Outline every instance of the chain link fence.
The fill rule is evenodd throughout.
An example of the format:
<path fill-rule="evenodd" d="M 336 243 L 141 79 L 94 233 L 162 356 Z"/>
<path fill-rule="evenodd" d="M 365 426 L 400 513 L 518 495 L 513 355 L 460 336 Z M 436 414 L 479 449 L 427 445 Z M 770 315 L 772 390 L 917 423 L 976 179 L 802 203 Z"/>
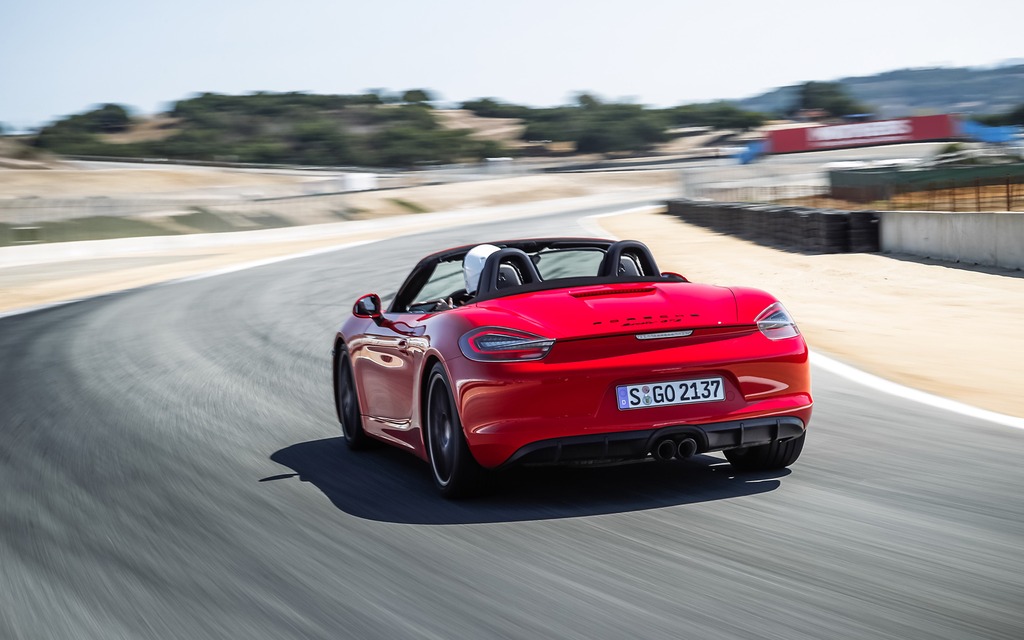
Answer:
<path fill-rule="evenodd" d="M 829 185 L 797 184 L 793 185 L 746 185 L 737 183 L 705 185 L 694 185 L 691 189 L 692 197 L 719 202 L 736 202 L 785 204 L 853 210 L 865 210 L 967 212 L 1024 211 L 1024 178 L 1008 177 L 999 181 L 977 179 L 971 184 L 941 181 L 914 185 L 893 185 L 879 193 L 876 187 L 863 187 L 859 193 L 856 187 L 844 187 L 841 196 Z"/>

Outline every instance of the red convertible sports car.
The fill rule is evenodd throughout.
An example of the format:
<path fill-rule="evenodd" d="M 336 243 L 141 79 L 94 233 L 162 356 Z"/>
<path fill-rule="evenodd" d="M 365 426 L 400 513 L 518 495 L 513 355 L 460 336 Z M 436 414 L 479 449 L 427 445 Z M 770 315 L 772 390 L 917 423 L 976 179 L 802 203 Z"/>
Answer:
<path fill-rule="evenodd" d="M 696 284 L 675 273 L 661 273 L 647 247 L 640 242 L 573 238 L 549 238 L 508 241 L 454 248 L 425 257 L 413 269 L 385 311 L 377 294 L 363 295 L 337 333 L 333 351 L 335 403 L 345 439 L 354 450 L 380 440 L 410 451 L 430 463 L 438 490 L 447 498 L 479 494 L 493 471 L 514 465 L 615 463 L 651 459 L 665 461 L 718 450 L 739 470 L 778 469 L 792 464 L 801 452 L 812 407 L 807 346 L 786 309 L 772 295 L 756 289 Z"/>

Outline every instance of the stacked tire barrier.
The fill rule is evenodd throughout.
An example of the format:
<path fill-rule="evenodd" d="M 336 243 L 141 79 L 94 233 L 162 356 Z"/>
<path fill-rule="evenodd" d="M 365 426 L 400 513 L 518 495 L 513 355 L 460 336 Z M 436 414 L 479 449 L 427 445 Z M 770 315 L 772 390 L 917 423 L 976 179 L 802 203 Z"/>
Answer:
<path fill-rule="evenodd" d="M 667 202 L 667 213 L 689 223 L 756 242 L 812 253 L 879 252 L 879 215 L 873 211 L 850 211 L 793 206 L 718 202 L 680 199 Z"/>

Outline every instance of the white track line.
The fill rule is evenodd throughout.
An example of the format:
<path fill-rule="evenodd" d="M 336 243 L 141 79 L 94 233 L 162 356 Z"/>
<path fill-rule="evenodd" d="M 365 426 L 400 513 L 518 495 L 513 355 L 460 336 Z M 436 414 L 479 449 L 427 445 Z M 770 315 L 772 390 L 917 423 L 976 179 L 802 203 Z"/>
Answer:
<path fill-rule="evenodd" d="M 0 312 L 0 319 L 8 317 L 26 314 L 76 303 L 91 298 L 100 297 L 103 295 L 109 295 L 109 293 L 103 293 L 85 297 L 65 300 L 43 304 L 39 305 Z"/>
<path fill-rule="evenodd" d="M 1024 429 L 1024 419 L 983 409 L 905 386 L 868 373 L 816 352 L 811 352 L 810 357 L 811 364 L 815 366 L 869 388 L 902 398 L 961 415 L 1018 429 Z"/>
<path fill-rule="evenodd" d="M 577 223 L 588 232 L 593 233 L 597 236 L 612 239 L 617 238 L 607 230 L 599 225 L 596 220 L 603 218 L 660 209 L 661 205 L 644 205 L 626 209 L 594 215 L 584 217 L 577 220 Z"/>

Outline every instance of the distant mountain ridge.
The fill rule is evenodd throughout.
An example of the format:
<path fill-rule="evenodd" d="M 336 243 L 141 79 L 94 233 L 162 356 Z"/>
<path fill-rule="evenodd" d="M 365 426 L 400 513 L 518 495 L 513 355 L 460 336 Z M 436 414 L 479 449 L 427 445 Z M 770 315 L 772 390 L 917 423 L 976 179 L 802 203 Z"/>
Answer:
<path fill-rule="evenodd" d="M 1024 63 L 1014 60 L 1015 64 L 985 68 L 951 67 L 903 69 L 867 76 L 843 78 L 837 81 L 856 99 L 870 106 L 874 113 L 882 117 L 899 117 L 931 113 L 965 113 L 975 115 L 1005 113 L 1024 103 Z M 750 98 L 734 101 L 740 108 L 767 113 L 780 113 L 789 109 L 796 98 L 797 86 L 776 89 Z"/>

